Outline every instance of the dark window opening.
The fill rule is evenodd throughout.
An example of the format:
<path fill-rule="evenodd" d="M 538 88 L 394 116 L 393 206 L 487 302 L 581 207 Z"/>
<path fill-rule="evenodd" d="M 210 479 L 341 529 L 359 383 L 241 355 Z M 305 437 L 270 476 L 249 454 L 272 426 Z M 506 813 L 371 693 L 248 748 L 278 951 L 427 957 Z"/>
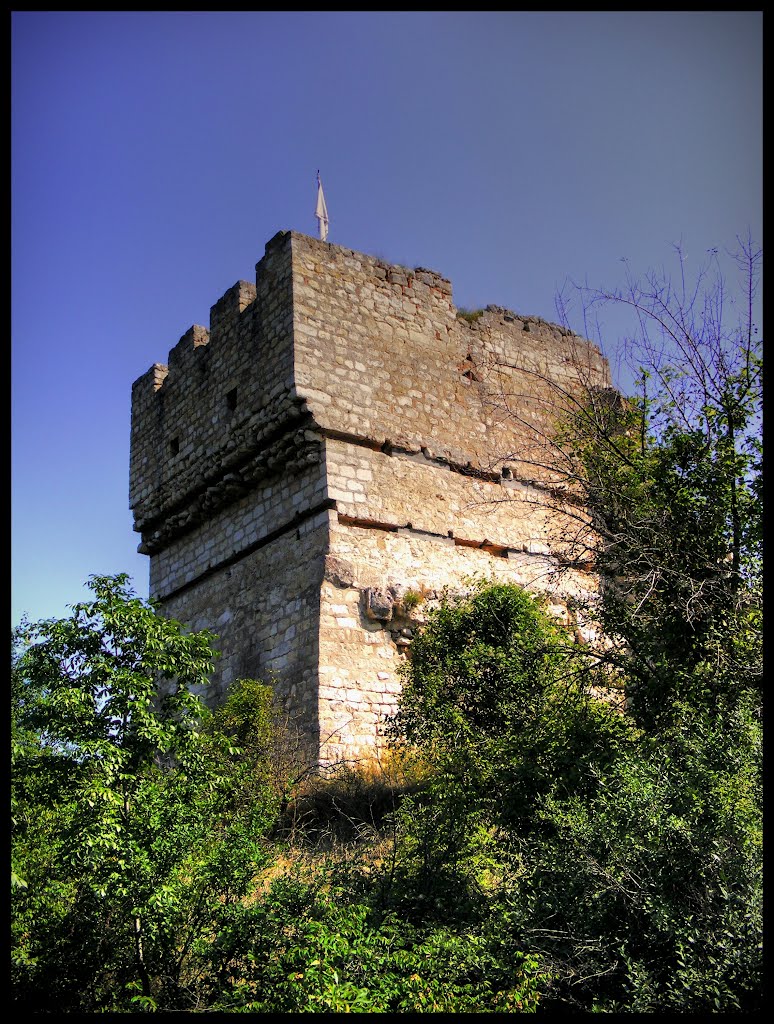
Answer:
<path fill-rule="evenodd" d="M 234 388 L 228 392 L 226 396 L 226 400 L 228 408 L 231 412 L 235 410 L 237 406 L 237 390 L 238 389 Z"/>
<path fill-rule="evenodd" d="M 170 452 L 173 456 L 179 453 L 180 446 L 178 438 L 173 438 L 170 442 Z"/>

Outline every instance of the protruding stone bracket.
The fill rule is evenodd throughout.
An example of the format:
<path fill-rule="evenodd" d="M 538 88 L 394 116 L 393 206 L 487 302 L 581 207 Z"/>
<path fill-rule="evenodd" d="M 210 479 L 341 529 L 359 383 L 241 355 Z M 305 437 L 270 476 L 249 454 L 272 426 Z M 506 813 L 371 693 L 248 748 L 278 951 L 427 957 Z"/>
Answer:
<path fill-rule="evenodd" d="M 365 609 L 367 618 L 383 622 L 388 622 L 393 618 L 394 602 L 393 596 L 388 590 L 384 590 L 377 588 L 367 588 L 364 592 Z"/>

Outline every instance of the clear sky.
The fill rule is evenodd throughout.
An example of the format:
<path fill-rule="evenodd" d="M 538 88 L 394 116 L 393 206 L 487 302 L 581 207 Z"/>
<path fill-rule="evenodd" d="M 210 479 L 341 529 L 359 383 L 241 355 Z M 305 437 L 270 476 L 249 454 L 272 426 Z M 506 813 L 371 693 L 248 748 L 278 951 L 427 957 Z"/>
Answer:
<path fill-rule="evenodd" d="M 65 615 L 90 574 L 130 573 L 139 596 L 148 595 L 148 558 L 139 555 L 127 499 L 131 385 L 195 323 L 208 325 L 210 307 L 238 278 L 252 280 L 266 242 L 280 229 L 317 234 L 315 173 L 320 168 L 330 217 L 329 241 L 405 265 L 430 267 L 451 279 L 457 306 L 497 305 L 556 321 L 556 293 L 568 277 L 610 287 L 621 282 L 624 256 L 635 274 L 664 263 L 679 240 L 695 265 L 711 247 L 727 248 L 749 230 L 759 243 L 762 235 L 762 12 L 15 12 L 12 22 L 12 621 Z"/>

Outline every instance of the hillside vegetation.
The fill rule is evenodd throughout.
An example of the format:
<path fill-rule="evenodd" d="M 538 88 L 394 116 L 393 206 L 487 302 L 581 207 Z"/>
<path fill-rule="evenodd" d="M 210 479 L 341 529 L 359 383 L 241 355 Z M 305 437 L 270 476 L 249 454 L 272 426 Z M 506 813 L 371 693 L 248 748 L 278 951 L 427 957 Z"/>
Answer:
<path fill-rule="evenodd" d="M 413 641 L 398 712 L 388 726 L 389 750 L 380 763 L 345 765 L 323 777 L 297 758 L 293 725 L 273 707 L 271 686 L 240 679 L 218 711 L 209 713 L 192 689 L 206 687 L 216 638 L 187 630 L 135 596 L 125 576 L 90 578 L 93 596 L 64 619 L 22 624 L 14 633 L 12 664 L 12 1000 L 25 1012 L 185 1011 L 204 1012 L 751 1012 L 762 1009 L 761 544 L 760 344 L 749 316 L 735 334 L 712 329 L 718 305 L 677 306 L 655 286 L 632 297 L 671 334 L 671 363 L 646 345 L 638 389 L 629 401 L 610 401 L 591 394 L 567 416 L 554 442 L 594 522 L 601 597 L 577 612 L 595 618 L 605 642 L 594 648 L 548 616 L 538 599 L 517 587 L 480 580 L 442 602 Z"/>

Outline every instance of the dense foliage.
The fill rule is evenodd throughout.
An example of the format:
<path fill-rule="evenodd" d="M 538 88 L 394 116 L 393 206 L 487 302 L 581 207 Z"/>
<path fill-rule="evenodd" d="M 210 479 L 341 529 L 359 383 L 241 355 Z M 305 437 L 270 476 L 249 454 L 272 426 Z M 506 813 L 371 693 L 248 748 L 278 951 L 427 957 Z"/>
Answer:
<path fill-rule="evenodd" d="M 632 711 L 647 728 L 657 728 L 663 716 L 671 717 L 674 697 L 731 714 L 740 689 L 761 686 L 762 522 L 762 341 L 753 317 L 761 256 L 748 239 L 732 256 L 741 279 L 738 291 L 721 273 L 716 253 L 689 284 L 682 252 L 677 286 L 665 273 L 652 273 L 617 292 L 593 292 L 592 302 L 613 303 L 632 312 L 636 331 L 625 342 L 634 385 L 630 399 L 589 389 L 575 404 L 556 443 L 556 461 L 565 467 L 566 481 L 590 512 L 595 532 L 590 551 L 603 581 L 603 600 L 597 612 L 606 635 L 615 640 L 626 672 Z"/>
<path fill-rule="evenodd" d="M 581 668 L 586 655 L 543 618 L 531 598 L 513 587 L 482 585 L 469 598 L 446 604 L 431 620 L 407 669 L 403 706 L 395 726 L 406 738 L 432 751 L 435 770 L 421 798 L 403 805 L 402 870 L 411 908 L 448 916 L 450 905 L 465 912 L 512 947 L 534 955 L 550 979 L 543 992 L 542 1007 L 650 1012 L 751 1010 L 759 1006 L 761 978 L 761 828 L 760 729 L 755 692 L 743 686 L 721 716 L 714 704 L 673 697 L 667 724 L 652 732 L 639 726 L 636 718 L 589 694 L 590 673 Z"/>
<path fill-rule="evenodd" d="M 304 772 L 302 764 L 288 764 L 287 743 L 275 741 L 280 719 L 272 705 L 271 688 L 241 679 L 214 715 L 191 690 L 204 687 L 213 654 L 208 633 L 189 633 L 132 594 L 125 577 L 91 579 L 94 601 L 76 605 L 70 618 L 22 626 L 15 634 L 12 667 L 13 856 L 12 887 L 12 991 L 15 1004 L 29 1012 L 89 1012 L 151 1010 L 301 1011 L 531 1009 L 538 1003 L 540 976 L 535 959 L 518 953 L 505 971 L 482 934 L 409 921 L 392 913 L 324 864 L 306 873 L 295 870 L 278 835 L 280 813 Z"/>
<path fill-rule="evenodd" d="M 125 1009 L 135 1001 L 179 1006 L 196 973 L 197 950 L 230 904 L 243 899 L 267 853 L 261 840 L 271 820 L 271 796 L 235 807 L 235 750 L 226 736 L 203 732 L 207 712 L 190 688 L 205 685 L 213 656 L 208 634 L 188 634 L 131 594 L 125 577 L 91 579 L 94 601 L 75 605 L 71 618 L 41 622 L 18 630 L 13 671 L 13 935 L 14 998 L 35 1011 Z"/>
<path fill-rule="evenodd" d="M 350 857 L 294 858 L 278 839 L 278 813 L 288 782 L 277 778 L 270 689 L 244 680 L 214 716 L 184 689 L 210 664 L 209 637 L 187 634 L 130 595 L 122 578 L 92 581 L 98 598 L 65 621 L 38 623 L 14 661 L 14 783 L 13 994 L 17 1005 L 36 1011 L 183 1009 L 264 1012 L 343 1011 L 520 1011 L 563 1008 L 652 1012 L 756 1009 L 760 1001 L 761 843 L 760 727 L 754 689 L 742 687 L 724 713 L 675 697 L 669 723 L 649 732 L 631 715 L 589 693 L 594 675 L 570 634 L 549 620 L 535 599 L 516 587 L 482 583 L 436 610 L 414 646 L 393 735 L 422 766 L 375 828 L 382 841 Z M 172 671 L 180 673 L 164 698 L 150 691 L 150 672 Z"/>

